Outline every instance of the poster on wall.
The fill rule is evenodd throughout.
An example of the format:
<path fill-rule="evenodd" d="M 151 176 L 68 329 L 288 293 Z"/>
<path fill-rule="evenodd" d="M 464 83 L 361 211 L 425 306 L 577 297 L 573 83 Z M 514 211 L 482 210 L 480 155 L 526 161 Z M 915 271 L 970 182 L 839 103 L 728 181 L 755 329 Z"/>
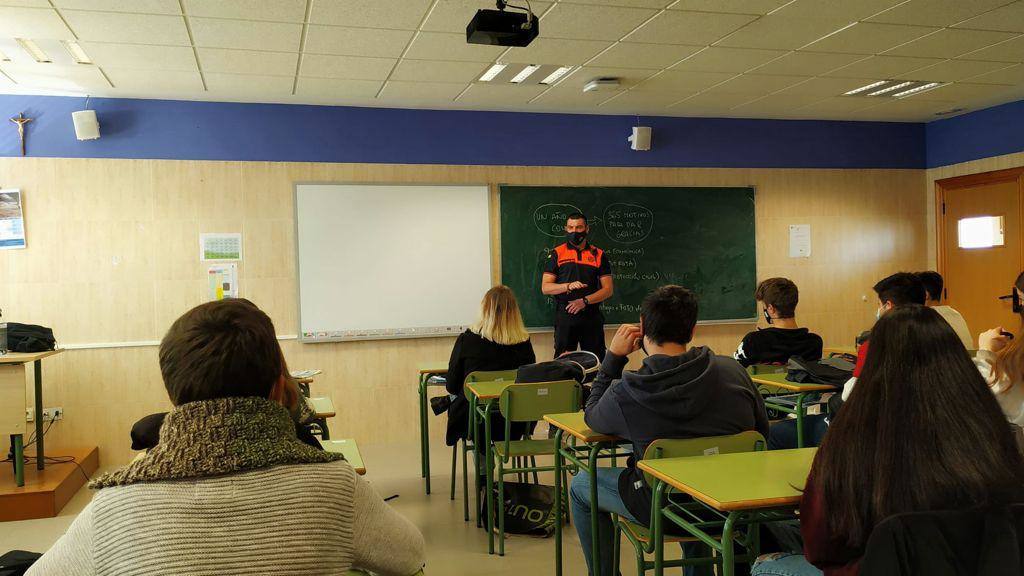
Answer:
<path fill-rule="evenodd" d="M 228 298 L 236 298 L 238 294 L 237 284 L 238 280 L 237 264 L 231 263 L 229 264 L 219 264 L 213 265 L 208 268 L 209 287 L 209 300 L 213 301 Z"/>
<path fill-rule="evenodd" d="M 14 189 L 0 190 L 0 249 L 22 249 L 26 247 L 21 191 Z"/>
<path fill-rule="evenodd" d="M 242 259 L 242 233 L 202 233 L 200 236 L 200 261 L 229 261 Z"/>

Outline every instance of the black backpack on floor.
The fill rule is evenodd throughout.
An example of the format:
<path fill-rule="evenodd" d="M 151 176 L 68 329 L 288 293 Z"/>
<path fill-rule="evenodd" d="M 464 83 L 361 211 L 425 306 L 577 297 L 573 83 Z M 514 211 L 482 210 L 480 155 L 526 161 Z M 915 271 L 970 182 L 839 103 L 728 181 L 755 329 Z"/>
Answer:
<path fill-rule="evenodd" d="M 0 576 L 22 576 L 28 571 L 29 567 L 37 561 L 42 555 L 37 553 L 19 550 L 13 550 L 0 556 Z"/>

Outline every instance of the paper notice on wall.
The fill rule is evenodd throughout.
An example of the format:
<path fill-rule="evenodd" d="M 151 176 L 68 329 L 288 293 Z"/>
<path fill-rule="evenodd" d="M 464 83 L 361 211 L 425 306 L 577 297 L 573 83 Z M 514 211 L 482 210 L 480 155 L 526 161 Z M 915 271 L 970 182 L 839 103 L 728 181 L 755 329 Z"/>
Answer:
<path fill-rule="evenodd" d="M 235 298 L 238 296 L 237 275 L 237 264 L 232 263 L 230 264 L 221 264 L 213 265 L 208 268 L 209 286 L 209 300 L 222 300 L 226 298 Z"/>
<path fill-rule="evenodd" d="M 200 235 L 200 257 L 201 261 L 209 261 L 242 260 L 242 237 L 241 233 L 204 233 Z"/>
<path fill-rule="evenodd" d="M 807 258 L 811 256 L 811 228 L 809 224 L 803 224 L 799 225 L 789 225 L 789 258 Z"/>
<path fill-rule="evenodd" d="M 20 190 L 9 189 L 0 191 L 0 249 L 22 249 L 26 247 L 23 212 L 22 207 L 22 199 Z"/>

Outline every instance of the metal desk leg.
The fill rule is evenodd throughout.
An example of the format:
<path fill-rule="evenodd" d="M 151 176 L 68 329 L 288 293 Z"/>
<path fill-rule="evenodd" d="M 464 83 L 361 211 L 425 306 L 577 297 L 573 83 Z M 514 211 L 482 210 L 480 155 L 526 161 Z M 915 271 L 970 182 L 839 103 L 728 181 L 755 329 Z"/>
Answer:
<path fill-rule="evenodd" d="M 485 446 L 486 492 L 486 501 L 487 505 L 486 516 L 486 524 L 488 535 L 488 554 L 494 554 L 494 528 L 493 507 L 494 503 L 493 486 L 493 462 L 491 428 L 491 407 L 490 402 L 483 403 L 484 415 Z"/>
<path fill-rule="evenodd" d="M 43 419 L 42 378 L 41 360 L 35 360 L 34 365 L 35 414 L 36 452 L 37 470 L 43 470 L 45 466 Z"/>
<path fill-rule="evenodd" d="M 428 496 L 430 493 L 430 472 L 429 449 L 429 431 L 427 417 L 427 398 L 426 383 L 429 378 L 429 374 L 421 374 L 419 384 L 419 411 L 420 425 L 421 447 L 421 475 L 425 480 L 425 491 Z"/>
<path fill-rule="evenodd" d="M 563 468 L 562 441 L 563 430 L 557 427 L 554 436 L 555 450 L 555 457 L 554 470 L 555 478 L 554 482 L 555 498 L 555 504 L 554 515 L 556 519 L 554 539 L 555 537 L 555 576 L 562 576 L 562 531 L 564 521 L 562 507 L 562 472 Z"/>
<path fill-rule="evenodd" d="M 723 527 L 722 540 L 721 539 L 722 549 L 722 576 L 734 576 L 735 572 L 734 547 L 733 535 L 735 522 L 738 520 L 739 513 L 735 511 L 731 511 L 728 516 Z"/>
<path fill-rule="evenodd" d="M 663 576 L 664 570 L 664 547 L 662 503 L 666 485 L 663 481 L 657 479 L 653 492 L 652 499 L 651 538 L 653 539 L 654 547 L 654 572 L 655 576 Z"/>
<path fill-rule="evenodd" d="M 796 416 L 797 440 L 797 448 L 804 448 L 804 429 L 803 425 L 804 421 L 805 409 L 804 404 L 805 394 L 801 393 L 797 397 L 795 409 Z"/>
<path fill-rule="evenodd" d="M 592 534 L 591 538 L 592 550 L 592 561 L 593 573 L 598 575 L 602 574 L 600 567 L 599 524 L 599 515 L 597 480 L 597 458 L 600 451 L 600 444 L 595 443 L 590 445 L 590 449 L 588 463 L 588 471 L 590 483 L 591 525 Z"/>
<path fill-rule="evenodd" d="M 16 486 L 20 487 L 24 485 L 24 462 L 23 439 L 23 434 L 12 435 L 12 438 L 14 450 L 14 462 Z"/>

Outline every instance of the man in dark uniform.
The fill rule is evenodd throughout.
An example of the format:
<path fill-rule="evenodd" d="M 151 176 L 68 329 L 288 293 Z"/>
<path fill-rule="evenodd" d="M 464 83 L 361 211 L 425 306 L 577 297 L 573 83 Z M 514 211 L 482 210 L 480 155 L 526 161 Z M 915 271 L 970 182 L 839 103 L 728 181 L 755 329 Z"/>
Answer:
<path fill-rule="evenodd" d="M 575 212 L 568 217 L 565 229 L 568 241 L 552 250 L 542 278 L 542 293 L 554 297 L 556 303 L 554 350 L 555 358 L 565 352 L 580 349 L 592 352 L 602 360 L 605 352 L 604 317 L 598 304 L 611 297 L 613 292 L 613 283 L 610 265 L 604 251 L 586 242 L 589 228 L 585 215 Z"/>

